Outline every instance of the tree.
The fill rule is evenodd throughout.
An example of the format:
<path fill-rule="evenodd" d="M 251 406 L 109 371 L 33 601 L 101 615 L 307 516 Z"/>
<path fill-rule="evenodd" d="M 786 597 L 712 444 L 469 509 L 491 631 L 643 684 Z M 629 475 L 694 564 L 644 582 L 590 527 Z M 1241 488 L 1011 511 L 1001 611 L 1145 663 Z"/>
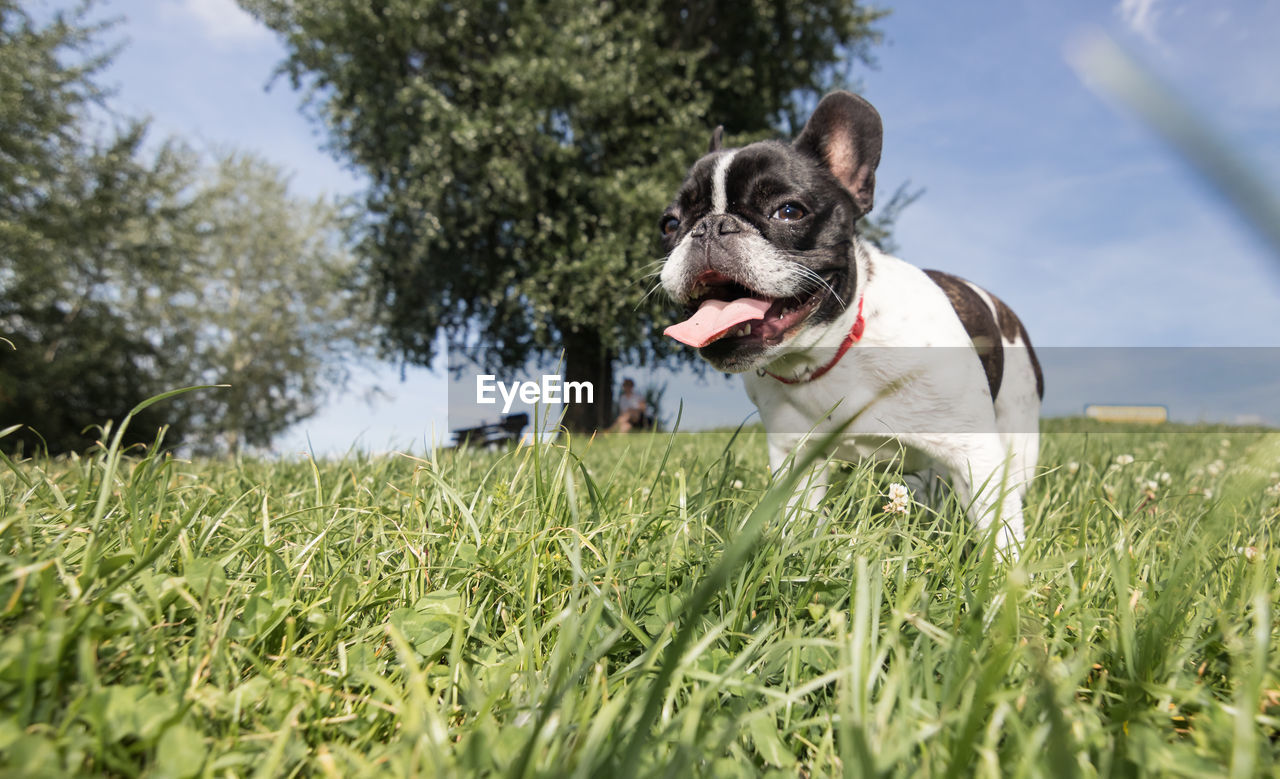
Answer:
<path fill-rule="evenodd" d="M 76 14 L 56 13 L 40 26 L 12 0 L 0 0 L 0 336 L 0 426 L 38 421 L 42 437 L 27 428 L 0 441 L 5 448 L 33 448 L 46 443 L 53 452 L 82 447 L 91 441 L 80 434 L 89 425 L 120 417 L 136 403 L 165 388 L 157 379 L 167 356 L 136 327 L 134 301 L 171 276 L 179 244 L 162 237 L 184 179 L 183 161 L 166 147 L 144 162 L 139 152 L 146 128 L 130 121 L 113 128 L 98 126 L 100 140 L 89 139 L 89 113 L 101 106 L 102 94 L 92 78 L 108 58 L 95 50 L 94 40 L 103 28 L 84 23 L 85 8 Z M 131 427 L 131 441 L 150 440 L 162 419 L 162 410 L 153 407 Z"/>
<path fill-rule="evenodd" d="M 85 24 L 83 14 L 58 14 L 41 26 L 11 0 L 0 0 L 0 338 L 0 429 L 25 425 L 0 441 L 8 450 L 64 452 L 83 449 L 93 443 L 91 426 L 123 417 L 136 403 L 167 390 L 195 384 L 227 383 L 230 389 L 186 394 L 146 410 L 130 427 L 129 443 L 150 441 L 164 422 L 173 423 L 167 440 L 201 452 L 264 444 L 290 424 L 313 413 L 325 392 L 345 380 L 346 366 L 365 352 L 370 326 L 358 306 L 347 222 L 334 204 L 291 197 L 284 174 L 258 158 L 230 154 L 211 167 L 175 140 L 144 150 L 145 124 L 128 121 L 104 122 L 112 114 L 93 78 L 108 58 L 93 49 L 104 27 Z"/>
<path fill-rule="evenodd" d="M 327 124 L 333 150 L 369 174 L 367 233 L 360 247 L 386 321 L 383 348 L 408 362 L 430 364 L 442 335 L 452 358 L 464 353 L 488 369 L 511 368 L 564 349 L 566 380 L 595 382 L 598 403 L 566 421 L 578 430 L 607 425 L 613 361 L 659 361 L 672 354 L 658 334 L 673 317 L 661 295 L 648 295 L 658 255 L 655 221 L 693 155 L 705 148 L 712 126 L 720 122 L 743 139 L 794 128 L 802 107 L 826 89 L 843 83 L 845 62 L 865 61 L 878 13 L 847 0 L 704 2 L 665 0 L 617 3 L 588 0 L 487 0 L 461 5 L 443 0 L 240 0 L 241 5 L 282 35 L 290 52 L 282 66 Z"/>
<path fill-rule="evenodd" d="M 198 238 L 186 263 L 183 287 L 153 314 L 153 329 L 177 335 L 171 346 L 186 368 L 171 378 L 186 383 L 229 383 L 226 390 L 184 396 L 181 401 L 188 424 L 201 435 L 192 448 L 204 451 L 266 445 L 289 426 L 313 414 L 329 390 L 344 383 L 351 365 L 367 354 L 372 341 L 369 315 L 364 314 L 346 229 L 347 222 L 337 205 L 322 198 L 307 200 L 290 196 L 287 179 L 279 169 L 252 155 L 230 153 L 209 170 L 192 201 L 185 232 Z"/>

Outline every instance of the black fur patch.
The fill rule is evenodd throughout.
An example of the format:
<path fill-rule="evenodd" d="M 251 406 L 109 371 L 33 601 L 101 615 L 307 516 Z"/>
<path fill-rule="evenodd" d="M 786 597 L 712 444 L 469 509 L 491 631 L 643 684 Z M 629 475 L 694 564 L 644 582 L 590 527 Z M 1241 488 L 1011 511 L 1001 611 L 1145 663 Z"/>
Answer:
<path fill-rule="evenodd" d="M 926 274 L 946 293 L 948 299 L 973 343 L 985 372 L 993 402 L 998 395 L 1004 371 L 1004 352 L 1001 337 L 1001 330 L 991 309 L 977 292 L 972 289 L 964 280 L 942 271 L 926 270 Z"/>
<path fill-rule="evenodd" d="M 1003 337 L 1009 340 L 1020 339 L 1027 350 L 1035 377 L 1038 396 L 1043 400 L 1044 384 L 1042 370 L 1025 328 L 1012 309 L 996 296 L 990 295 L 996 308 L 997 322 Z"/>

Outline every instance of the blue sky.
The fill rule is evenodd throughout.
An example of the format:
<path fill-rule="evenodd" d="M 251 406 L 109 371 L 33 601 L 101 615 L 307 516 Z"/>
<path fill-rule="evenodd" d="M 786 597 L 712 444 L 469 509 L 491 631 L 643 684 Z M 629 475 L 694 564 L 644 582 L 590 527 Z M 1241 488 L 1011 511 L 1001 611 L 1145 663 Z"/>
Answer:
<path fill-rule="evenodd" d="M 1273 39 L 1280 26 L 1280 3 L 1251 0 L 1115 0 L 1063 3 L 1040 0 L 981 3 L 901 3 L 881 25 L 886 42 L 874 50 L 878 68 L 855 70 L 863 93 L 880 109 L 886 127 L 879 181 L 884 194 L 907 179 L 927 192 L 901 216 L 895 237 L 904 260 L 970 277 L 1000 295 L 1022 316 L 1037 346 L 1280 346 L 1280 263 L 1166 145 L 1123 109 L 1091 90 L 1069 63 L 1070 47 L 1098 31 L 1112 36 L 1172 84 L 1273 189 L 1280 189 L 1280 54 Z M 320 130 L 300 113 L 300 98 L 282 78 L 266 88 L 284 49 L 229 0 L 107 0 L 104 12 L 125 17 L 116 32 L 127 44 L 105 77 L 117 90 L 116 106 L 126 113 L 151 116 L 155 138 L 174 133 L 206 149 L 251 148 L 292 172 L 296 193 L 357 193 L 360 181 L 323 151 Z M 391 367 L 359 376 L 352 390 L 283 438 L 278 448 L 285 453 L 313 445 L 319 452 L 406 447 L 442 436 L 447 426 L 444 377 L 412 369 L 405 384 Z M 709 422 L 731 423 L 751 408 L 738 384 L 713 376 L 702 383 L 680 375 L 669 380 L 668 400 L 679 394 Z M 373 383 L 387 392 L 371 406 L 362 398 Z"/>

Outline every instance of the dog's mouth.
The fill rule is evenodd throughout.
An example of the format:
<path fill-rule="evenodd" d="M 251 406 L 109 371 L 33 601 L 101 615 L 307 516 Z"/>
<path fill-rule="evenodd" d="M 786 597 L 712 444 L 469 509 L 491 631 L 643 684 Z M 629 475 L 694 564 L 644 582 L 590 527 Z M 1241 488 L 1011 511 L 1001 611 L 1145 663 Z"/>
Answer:
<path fill-rule="evenodd" d="M 775 298 L 765 296 L 718 272 L 710 271 L 697 278 L 688 308 L 689 317 L 685 321 L 666 327 L 664 334 L 690 346 L 701 348 L 718 341 L 728 341 L 732 345 L 755 345 L 772 346 L 782 342 L 814 313 L 835 288 L 839 271 L 831 271 L 820 276 L 824 283 L 815 290 L 791 297 Z"/>

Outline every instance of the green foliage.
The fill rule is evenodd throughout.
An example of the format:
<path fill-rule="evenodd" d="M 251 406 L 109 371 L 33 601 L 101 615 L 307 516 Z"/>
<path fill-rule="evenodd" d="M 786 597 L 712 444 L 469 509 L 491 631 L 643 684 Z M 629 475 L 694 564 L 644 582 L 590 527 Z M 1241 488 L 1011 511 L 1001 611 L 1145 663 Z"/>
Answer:
<path fill-rule="evenodd" d="M 719 122 L 743 139 L 787 129 L 819 91 L 843 83 L 849 63 L 866 58 L 878 13 L 846 0 L 783 4 L 760 0 L 732 4 L 667 0 L 622 3 L 585 1 L 449 3 L 438 0 L 240 0 L 244 6 L 282 35 L 291 54 L 282 67 L 308 94 L 329 129 L 333 149 L 370 175 L 368 235 L 363 247 L 387 319 L 386 346 L 411 362 L 429 363 L 443 335 L 449 346 L 490 366 L 519 366 L 528 357 L 566 352 L 570 378 L 611 379 L 601 368 L 620 355 L 638 361 L 672 354 L 657 336 L 670 318 L 661 295 L 648 295 L 658 255 L 656 218 Z"/>
<path fill-rule="evenodd" d="M 373 339 L 364 298 L 352 291 L 360 288 L 346 233 L 348 221 L 335 204 L 322 198 L 310 200 L 290 195 L 286 175 L 266 161 L 248 154 L 229 154 L 206 171 L 194 189 L 185 220 L 175 228 L 192 241 L 178 282 L 149 314 L 151 331 L 168 334 L 166 349 L 183 367 L 165 375 L 175 384 L 216 383 L 231 385 L 224 390 L 188 396 L 179 401 L 180 414 L 200 434 L 187 439 L 198 451 L 239 450 L 243 445 L 264 446 L 291 424 L 314 413 L 330 388 L 344 384 L 350 366 L 369 352 Z"/>
<path fill-rule="evenodd" d="M 157 237 L 174 214 L 174 197 L 183 184 L 184 162 L 168 147 L 144 162 L 139 152 L 144 126 L 129 122 L 93 141 L 88 134 L 89 117 L 102 98 L 93 78 L 106 59 L 93 45 L 102 28 L 87 25 L 80 14 L 55 13 L 48 23 L 38 26 L 14 1 L 0 3 L 0 333 L 8 342 L 0 345 L 0 423 L 37 422 L 45 441 L 56 452 L 88 443 L 80 434 L 87 425 L 120 415 L 141 400 L 165 388 L 156 379 L 167 356 L 146 335 L 128 302 L 175 268 L 178 246 Z M 136 428 L 138 441 L 152 436 L 159 419 L 141 420 Z M 10 439 L 11 447 L 21 440 L 30 451 L 41 438 L 26 430 Z"/>
<path fill-rule="evenodd" d="M 27 425 L 0 442 L 7 451 L 81 451 L 93 443 L 91 424 L 120 417 L 141 400 L 173 387 L 202 383 L 230 383 L 228 390 L 183 398 L 163 412 L 146 411 L 131 428 L 129 443 L 149 442 L 163 419 L 177 419 L 168 440 L 187 440 L 197 451 L 263 444 L 293 422 L 312 413 L 327 389 L 342 382 L 346 365 L 369 343 L 367 319 L 357 311 L 345 219 L 333 204 L 291 198 L 283 174 L 255 157 L 229 155 L 210 168 L 175 140 L 144 150 L 145 124 L 127 121 L 115 128 L 94 79 L 107 57 L 94 49 L 105 28 L 84 22 L 85 9 L 38 25 L 16 3 L 0 0 L 0 309 L 0 427 Z"/>
<path fill-rule="evenodd" d="M 1267 775 L 1280 757 L 1280 639 L 1273 611 L 1280 560 L 1272 530 L 1280 510 L 1280 439 L 1275 432 L 1164 427 L 1121 432 L 1093 423 L 1048 424 L 1042 473 L 1027 498 L 1030 543 L 1016 566 L 977 553 L 960 506 L 912 507 L 907 517 L 885 512 L 887 486 L 899 476 L 850 466 L 820 518 L 781 519 L 761 434 L 635 434 L 489 453 L 447 452 L 434 459 L 353 457 L 327 462 L 179 461 L 155 452 L 133 460 L 112 449 L 81 459 L 0 464 L 0 767 L 16 774 L 327 775 L 687 776 L 794 775 Z"/>

